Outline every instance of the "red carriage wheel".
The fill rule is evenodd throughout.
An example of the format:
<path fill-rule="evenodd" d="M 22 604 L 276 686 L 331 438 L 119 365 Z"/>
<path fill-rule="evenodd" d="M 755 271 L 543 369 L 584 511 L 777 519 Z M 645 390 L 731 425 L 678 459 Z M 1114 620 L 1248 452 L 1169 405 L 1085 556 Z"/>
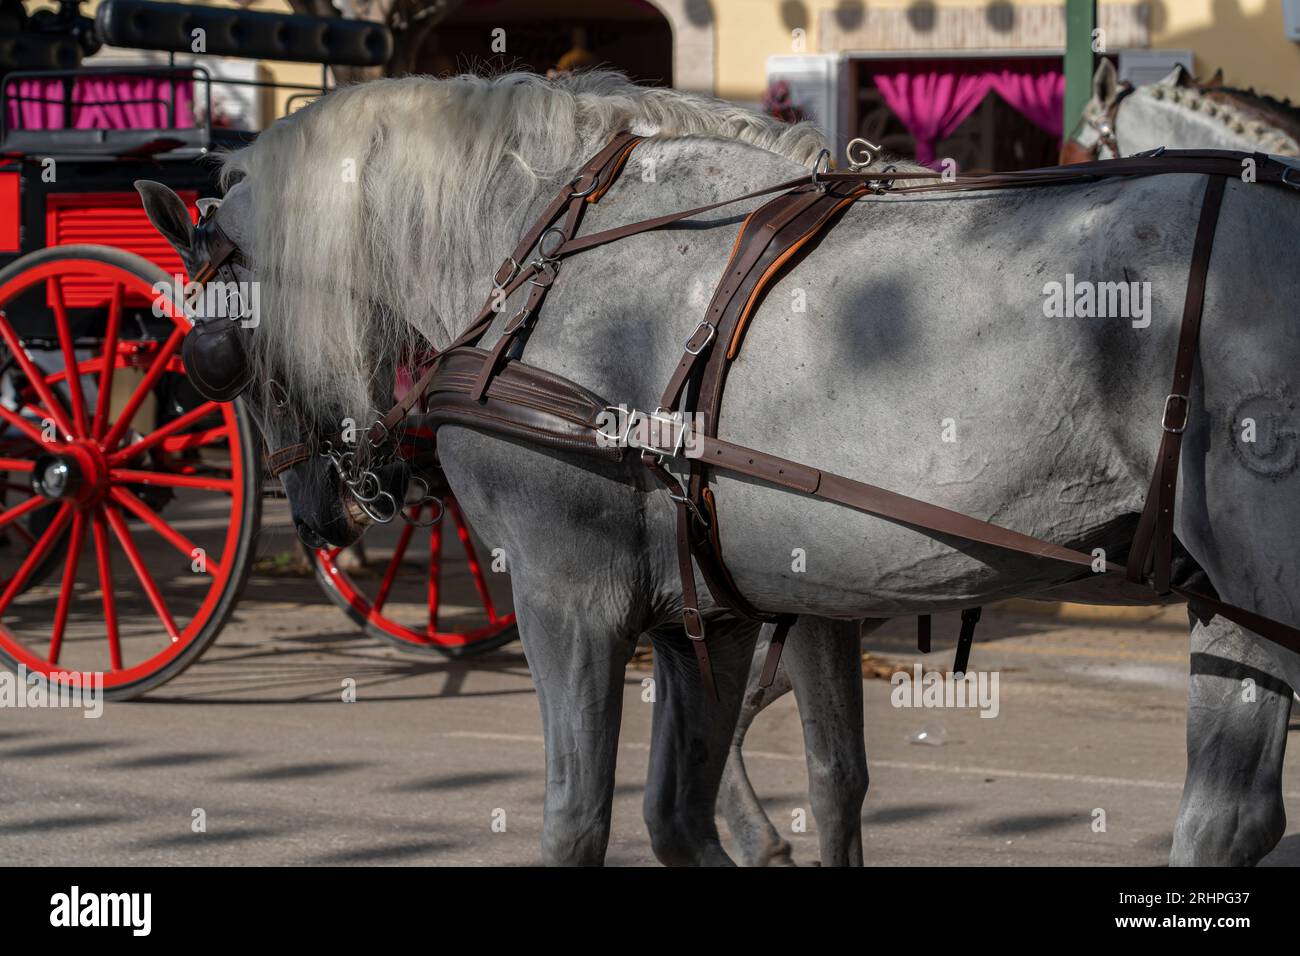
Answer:
<path fill-rule="evenodd" d="M 4 481 L 0 521 L 0 659 L 58 684 L 75 672 L 102 672 L 106 697 L 125 700 L 172 678 L 198 657 L 220 630 L 247 575 L 261 511 L 255 431 L 244 407 L 206 402 L 185 381 L 179 346 L 190 323 L 154 290 L 171 286 L 172 278 L 147 260 L 121 250 L 97 246 L 58 246 L 25 256 L 0 272 L 0 474 Z"/>
<path fill-rule="evenodd" d="M 319 581 L 330 598 L 368 633 L 407 651 L 430 652 L 456 657 L 483 653 L 516 639 L 515 613 L 501 613 L 496 605 L 509 597 L 506 574 L 483 569 L 471 531 L 453 497 L 443 497 L 443 519 L 427 528 L 399 521 L 370 530 L 365 540 L 368 554 L 382 556 L 374 564 L 374 573 L 350 573 L 339 566 L 340 548 L 309 551 Z M 430 506 L 412 506 L 407 512 L 414 523 L 431 517 Z M 471 603 L 452 604 L 445 599 L 450 591 Z M 454 542 L 445 532 L 449 524 L 455 531 Z"/>

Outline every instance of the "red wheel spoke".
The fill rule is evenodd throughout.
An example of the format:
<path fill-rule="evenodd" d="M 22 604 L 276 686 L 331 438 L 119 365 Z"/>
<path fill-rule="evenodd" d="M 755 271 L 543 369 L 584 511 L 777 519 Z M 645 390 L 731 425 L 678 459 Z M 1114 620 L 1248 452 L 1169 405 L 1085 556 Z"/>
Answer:
<path fill-rule="evenodd" d="M 107 637 L 109 648 L 111 669 L 116 671 L 123 668 L 112 578 L 107 526 L 105 521 L 103 508 L 96 508 L 93 517 L 93 532 L 96 560 L 100 581 Z"/>
<path fill-rule="evenodd" d="M 194 560 L 194 550 L 203 550 L 205 573 L 214 576 L 221 574 L 220 566 L 217 560 L 207 555 L 205 549 L 200 549 L 191 541 L 164 521 L 159 514 L 127 490 L 114 486 L 109 493 L 115 502 L 135 514 L 188 559 Z"/>
<path fill-rule="evenodd" d="M 46 499 L 39 495 L 35 495 L 20 504 L 7 510 L 0 514 L 0 527 L 6 526 L 17 519 L 49 503 Z"/>
<path fill-rule="evenodd" d="M 221 440 L 228 438 L 229 432 L 226 427 L 222 426 L 202 431 L 171 437 L 164 440 L 162 444 L 163 451 L 172 454 L 196 448 L 205 447 Z"/>
<path fill-rule="evenodd" d="M 39 445 L 44 445 L 44 438 L 40 429 L 17 413 L 0 404 L 0 418 L 21 432 L 31 440 Z M 1 323 L 0 328 L 4 327 Z"/>
<path fill-rule="evenodd" d="M 122 514 L 114 507 L 108 505 L 105 509 L 106 516 L 149 600 L 172 642 L 179 642 L 180 636 L 175 623 L 133 540 Z"/>
<path fill-rule="evenodd" d="M 447 506 L 456 526 L 458 536 L 464 550 L 472 578 L 490 622 L 494 624 L 499 620 L 468 528 L 462 513 L 454 500 L 448 499 Z"/>
<path fill-rule="evenodd" d="M 158 380 L 166 370 L 168 361 L 180 345 L 185 335 L 185 329 L 176 328 L 154 356 L 147 372 L 137 386 L 118 418 L 102 441 L 102 446 L 110 451 L 116 448 L 139 408 L 146 398 L 153 390 Z"/>
<path fill-rule="evenodd" d="M 0 597 L 0 617 L 6 611 L 14 598 L 22 589 L 38 564 L 43 560 L 56 539 L 62 532 L 72 515 L 73 506 L 65 502 L 60 508 L 54 519 L 23 562 Z"/>
<path fill-rule="evenodd" d="M 0 336 L 18 364 L 22 372 L 50 413 L 56 424 L 65 435 L 70 435 L 73 431 L 64 412 L 46 382 L 44 374 L 28 357 L 6 319 L 0 311 Z M 42 442 L 39 431 L 32 430 L 37 442 Z"/>
<path fill-rule="evenodd" d="M 222 492 L 228 494 L 233 491 L 233 480 L 177 474 L 170 472 L 126 469 L 110 469 L 108 478 L 115 483 L 137 483 L 167 487 L 190 488 Z"/>
<path fill-rule="evenodd" d="M 115 466 L 136 457 L 171 436 L 186 429 L 206 417 L 219 411 L 219 405 L 214 402 L 205 402 L 131 444 L 110 454 L 107 459 L 110 466 Z M 223 427 L 209 431 L 219 431 L 224 435 L 227 430 Z"/>
<path fill-rule="evenodd" d="M 66 625 L 69 609 L 74 593 L 77 570 L 85 532 L 85 512 L 78 510 L 74 513 L 72 527 L 65 564 L 64 573 L 56 610 L 48 657 L 48 662 L 53 665 L 57 664 Z"/>
<path fill-rule="evenodd" d="M 90 435 L 97 440 L 102 436 L 111 405 L 111 394 L 115 365 L 123 297 L 123 285 L 115 282 L 102 348 L 103 363 L 100 376 L 98 396 Z"/>
<path fill-rule="evenodd" d="M 75 438 L 85 438 L 89 436 L 84 399 L 74 345 L 61 285 L 60 279 L 56 277 L 49 280 L 50 298 L 64 361 L 64 366 L 67 371 L 67 387 L 75 428 Z"/>
<path fill-rule="evenodd" d="M 0 471 L 10 471 L 30 473 L 33 469 L 34 463 L 30 460 L 6 458 L 0 458 Z"/>
<path fill-rule="evenodd" d="M 437 522 L 430 529 L 430 564 L 427 595 L 428 611 L 428 621 L 426 631 L 429 637 L 435 636 L 437 632 L 440 598 L 441 566 L 441 522 Z"/>
<path fill-rule="evenodd" d="M 407 523 L 401 533 L 392 558 L 387 568 L 376 597 L 372 605 L 373 610 L 376 614 L 381 611 L 386 601 L 411 539 L 415 528 L 415 524 Z M 417 520 L 421 506 L 417 505 L 413 508 L 411 516 L 412 520 Z"/>

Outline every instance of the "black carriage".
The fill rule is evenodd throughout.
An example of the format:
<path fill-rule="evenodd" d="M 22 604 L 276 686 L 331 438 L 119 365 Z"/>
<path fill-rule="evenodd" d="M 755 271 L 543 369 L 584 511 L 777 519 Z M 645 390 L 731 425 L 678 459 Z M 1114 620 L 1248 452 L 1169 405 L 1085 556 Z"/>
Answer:
<path fill-rule="evenodd" d="M 5 4 L 0 56 L 0 509 L 0 660 L 58 684 L 86 672 L 102 673 L 107 697 L 134 697 L 176 676 L 211 644 L 234 606 L 253 560 L 263 493 L 260 438 L 243 404 L 207 402 L 185 379 L 180 344 L 190 325 L 173 292 L 187 281 L 181 260 L 149 224 L 132 183 L 139 178 L 162 181 L 183 197 L 196 222 L 204 200 L 220 196 L 211 152 L 240 145 L 255 134 L 223 125 L 213 109 L 213 89 L 238 85 L 281 98 L 289 111 L 328 89 L 328 65 L 380 65 L 392 51 L 387 29 L 365 22 L 122 0 L 104 0 L 93 21 L 79 14 L 75 0 L 64 0 L 59 11 L 25 17 L 20 4 Z M 429 537 L 419 580 L 403 582 L 416 528 L 402 528 L 382 573 L 369 580 L 344 572 L 333 549 L 310 554 L 325 592 L 369 632 L 408 649 L 458 654 L 495 647 L 514 636 L 513 615 L 498 613 L 464 519 L 449 498 L 444 512 L 452 517 L 482 609 L 446 628 L 439 619 L 443 550 L 440 524 L 421 532 Z M 206 54 L 322 63 L 321 84 L 310 86 L 214 78 L 202 65 L 178 63 L 174 51 L 187 50 L 201 28 Z M 100 44 L 167 51 L 167 62 L 150 66 L 81 66 Z"/>

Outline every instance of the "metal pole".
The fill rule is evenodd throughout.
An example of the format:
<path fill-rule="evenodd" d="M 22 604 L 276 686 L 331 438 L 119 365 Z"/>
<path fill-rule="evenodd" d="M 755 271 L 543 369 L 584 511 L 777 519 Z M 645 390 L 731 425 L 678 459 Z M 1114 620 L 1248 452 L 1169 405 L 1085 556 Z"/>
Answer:
<path fill-rule="evenodd" d="M 1091 84 L 1095 66 L 1095 56 L 1093 50 L 1093 32 L 1097 25 L 1096 0 L 1066 0 L 1066 49 L 1064 59 L 1065 86 L 1063 127 L 1063 137 L 1068 137 L 1076 126 L 1091 95 Z"/>

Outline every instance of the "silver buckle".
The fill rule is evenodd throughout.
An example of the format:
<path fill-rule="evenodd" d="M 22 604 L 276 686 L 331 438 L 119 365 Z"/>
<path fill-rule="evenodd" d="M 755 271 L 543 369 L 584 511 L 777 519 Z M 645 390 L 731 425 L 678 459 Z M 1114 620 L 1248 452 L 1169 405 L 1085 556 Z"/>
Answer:
<path fill-rule="evenodd" d="M 653 455 L 660 464 L 664 458 L 676 458 L 684 451 L 687 426 L 683 413 L 660 406 L 652 413 L 646 413 L 636 409 L 626 409 L 627 420 L 626 425 L 621 435 L 615 436 L 604 430 L 598 430 L 607 440 L 614 439 L 620 446 L 630 448 Z M 644 443 L 633 441 L 632 434 L 639 421 L 646 421 L 665 424 L 676 429 L 671 446 L 663 447 L 648 441 Z M 610 406 L 606 406 L 607 411 L 620 411 Z M 657 427 L 654 434 L 658 434 Z"/>
<path fill-rule="evenodd" d="M 1286 164 L 1284 164 L 1284 169 L 1281 175 L 1281 182 L 1294 188 L 1300 189 L 1300 181 L 1293 181 L 1288 177 L 1294 172 L 1300 173 L 1300 169 Z"/>
<path fill-rule="evenodd" d="M 706 320 L 702 320 L 687 340 L 684 347 L 687 352 L 692 355 L 699 355 L 713 340 L 716 335 L 716 326 Z M 697 348 L 692 348 L 690 344 L 691 340 L 700 328 L 708 328 L 708 333 L 704 341 Z"/>
<path fill-rule="evenodd" d="M 1181 434 L 1185 431 L 1190 413 L 1189 395 L 1174 393 L 1168 395 L 1165 401 L 1161 424 L 1163 431 L 1173 434 Z M 1168 424 L 1170 415 L 1170 405 L 1175 399 L 1184 402 L 1184 413 L 1182 423 L 1177 427 L 1172 427 Z"/>
<path fill-rule="evenodd" d="M 493 284 L 494 288 L 498 290 L 502 289 L 515 279 L 521 270 L 521 265 L 511 256 L 508 260 L 511 266 L 511 273 L 502 281 L 497 283 L 494 273 Z M 500 266 L 497 271 L 499 274 Z"/>

